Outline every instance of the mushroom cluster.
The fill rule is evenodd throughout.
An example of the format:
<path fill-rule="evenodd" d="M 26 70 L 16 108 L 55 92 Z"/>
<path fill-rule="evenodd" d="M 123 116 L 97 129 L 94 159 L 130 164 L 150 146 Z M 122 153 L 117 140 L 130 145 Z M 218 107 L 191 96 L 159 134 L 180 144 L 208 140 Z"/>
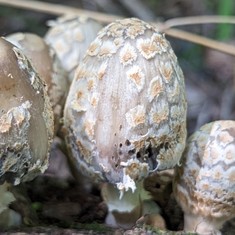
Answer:
<path fill-rule="evenodd" d="M 126 201 L 126 210 L 130 212 L 141 206 L 143 201 L 151 197 L 143 193 L 143 180 L 154 172 L 172 168 L 178 164 L 185 146 L 186 134 L 186 104 L 184 78 L 176 57 L 169 43 L 158 29 L 138 19 L 132 18 L 113 22 L 101 30 L 96 38 L 90 45 L 82 61 L 78 67 L 67 98 L 64 111 L 64 126 L 67 145 L 70 151 L 70 160 L 77 171 L 81 171 L 95 181 L 99 180 L 110 183 L 112 187 L 105 187 L 105 196 L 114 225 L 123 226 L 117 220 L 117 213 L 121 207 L 114 206 L 113 191 L 117 190 L 120 196 L 115 196 L 116 200 L 121 200 L 124 204 L 125 194 L 130 202 Z M 131 195 L 140 200 L 130 200 Z M 133 226 L 133 221 L 124 227 Z M 128 203 L 133 205 L 128 207 Z"/>
<path fill-rule="evenodd" d="M 71 78 L 74 69 L 79 61 L 88 44 L 95 36 L 97 32 L 101 27 L 99 23 L 90 19 L 66 16 L 58 19 L 57 23 L 54 22 L 46 37 L 48 45 L 40 36 L 30 33 L 17 33 L 8 35 L 0 41 L 1 58 L 0 89 L 0 97 L 1 101 L 0 108 L 1 112 L 0 117 L 0 134 L 1 138 L 0 147 L 0 192 L 1 196 L 0 205 L 0 227 L 17 224 L 20 220 L 19 216 L 9 209 L 8 205 L 15 200 L 14 195 L 9 191 L 9 187 L 30 180 L 47 169 L 51 144 L 54 135 L 59 133 L 63 108 L 69 85 L 68 76 L 65 70 L 67 70 Z M 61 44 L 61 39 L 66 45 L 67 53 Z M 51 113 L 51 105 L 54 113 Z M 54 40 L 52 44 L 50 40 Z"/>
<path fill-rule="evenodd" d="M 198 234 L 204 235 L 221 234 L 219 230 L 220 230 L 225 222 L 235 216 L 235 131 L 235 121 L 216 121 L 211 123 L 204 125 L 189 138 L 186 149 L 182 158 L 181 164 L 176 168 L 176 176 L 174 182 L 174 193 L 177 200 L 184 212 L 184 230 L 195 232 Z"/>
<path fill-rule="evenodd" d="M 225 222 L 235 217 L 235 121 L 217 121 L 204 125 L 189 138 L 186 146 L 186 117 L 187 107 L 185 93 L 184 77 L 170 44 L 159 30 L 150 24 L 135 18 L 130 18 L 116 21 L 101 29 L 102 25 L 92 19 L 69 15 L 50 22 L 50 28 L 44 39 L 36 35 L 28 33 L 18 33 L 0 39 L 0 221 L 0 227 L 20 224 L 22 217 L 8 207 L 16 199 L 9 189 L 10 185 L 15 185 L 31 180 L 47 169 L 52 140 L 58 129 L 63 114 L 63 132 L 69 152 L 68 157 L 75 176 L 81 177 L 80 172 L 93 182 L 101 182 L 101 194 L 108 207 L 106 223 L 114 227 L 130 228 L 141 220 L 164 229 L 166 225 L 164 220 L 159 214 L 166 205 L 168 195 L 174 196 L 184 211 L 184 230 L 203 235 L 219 234 Z M 68 84 L 72 83 L 67 97 Z M 172 180 L 174 176 L 173 187 L 174 195 L 172 193 Z"/>
<path fill-rule="evenodd" d="M 1 187 L 0 213 L 5 210 L 7 206 L 14 198 L 7 190 L 6 182 L 14 185 L 31 180 L 40 173 L 45 171 L 48 165 L 48 158 L 50 146 L 53 138 L 54 130 L 53 113 L 47 93 L 45 84 L 34 70 L 26 57 L 21 50 L 2 38 L 0 38 L 0 127 L 0 181 Z M 6 197 L 9 201 L 4 200 L 4 195 L 9 195 Z"/>

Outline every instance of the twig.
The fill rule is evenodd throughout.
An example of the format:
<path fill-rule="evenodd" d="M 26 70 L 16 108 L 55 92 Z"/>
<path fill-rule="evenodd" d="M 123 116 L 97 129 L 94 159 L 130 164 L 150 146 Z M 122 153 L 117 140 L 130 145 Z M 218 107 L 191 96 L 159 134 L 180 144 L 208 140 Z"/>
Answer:
<path fill-rule="evenodd" d="M 195 43 L 213 49 L 235 56 L 235 46 L 221 42 L 211 39 L 204 37 L 191 33 L 181 30 L 171 28 L 173 29 L 168 29 L 164 32 L 168 35 L 173 37 Z"/>
<path fill-rule="evenodd" d="M 114 15 L 85 10 L 72 7 L 69 7 L 65 5 L 55 4 L 37 1 L 27 0 L 0 0 L 0 5 L 12 6 L 15 7 L 25 9 L 33 10 L 45 13 L 56 15 L 72 14 L 76 14 L 84 16 L 88 15 L 96 20 L 106 23 L 109 23 L 115 20 L 122 18 L 124 18 L 116 15 Z M 165 28 L 173 28 L 171 27 L 186 25 L 201 24 L 220 23 L 235 24 L 235 17 L 231 16 L 220 16 L 214 15 L 210 16 L 209 15 L 205 16 L 180 17 L 167 20 L 164 23 Z"/>
<path fill-rule="evenodd" d="M 118 19 L 122 18 L 123 17 L 113 15 L 100 13 L 92 11 L 85 10 L 58 4 L 55 4 L 37 1 L 25 0 L 0 0 L 0 5 L 4 5 L 9 6 L 25 9 L 32 10 L 45 13 L 51 14 L 59 16 L 59 15 L 70 14 L 76 14 L 82 16 L 88 16 L 98 21 L 105 23 L 109 23 Z"/>
<path fill-rule="evenodd" d="M 220 23 L 235 24 L 235 17 L 233 16 L 222 16 L 214 15 L 208 16 L 210 15 L 205 15 L 203 16 L 199 16 L 181 17 L 175 18 L 167 20 L 164 22 L 164 26 L 167 28 L 171 28 L 173 27 L 186 25 L 201 24 L 216 24 Z"/>
<path fill-rule="evenodd" d="M 235 47 L 221 42 L 191 33 L 176 29 L 170 28 L 169 27 L 185 24 L 190 24 L 213 23 L 234 23 L 234 17 L 223 17 L 215 16 L 211 17 L 207 16 L 200 16 L 198 17 L 193 17 L 177 18 L 166 21 L 166 23 L 153 24 L 157 25 L 158 27 L 168 35 L 173 37 L 191 42 L 205 46 L 231 55 L 235 56 Z M 14 7 L 32 10 L 38 11 L 55 15 L 76 14 L 82 16 L 88 16 L 96 20 L 100 21 L 104 23 L 109 23 L 123 17 L 113 15 L 95 12 L 75 8 L 57 4 L 54 4 L 37 1 L 21 0 L 0 0 L 0 5 L 14 6 Z M 188 18 L 188 23 L 186 22 Z"/>

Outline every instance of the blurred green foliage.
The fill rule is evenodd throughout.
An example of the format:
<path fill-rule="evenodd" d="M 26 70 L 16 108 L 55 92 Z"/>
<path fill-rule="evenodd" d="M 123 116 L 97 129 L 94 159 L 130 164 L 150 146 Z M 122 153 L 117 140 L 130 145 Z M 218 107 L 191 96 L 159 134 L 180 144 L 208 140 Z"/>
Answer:
<path fill-rule="evenodd" d="M 233 36 L 234 30 L 234 25 L 230 24 L 218 24 L 217 29 L 217 33 L 216 38 L 219 40 L 229 40 Z M 235 11 L 234 10 L 235 3 L 234 5 L 234 0 L 222 0 L 218 2 L 218 6 L 217 14 L 219 15 L 230 16 L 234 15 Z"/>

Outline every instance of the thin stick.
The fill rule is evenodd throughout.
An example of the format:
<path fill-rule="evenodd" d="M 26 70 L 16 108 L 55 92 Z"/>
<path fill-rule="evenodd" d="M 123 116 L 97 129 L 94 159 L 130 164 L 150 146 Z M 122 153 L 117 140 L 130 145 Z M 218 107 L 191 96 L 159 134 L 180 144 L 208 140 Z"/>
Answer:
<path fill-rule="evenodd" d="M 88 15 L 96 20 L 106 23 L 109 23 L 115 20 L 123 18 L 123 17 L 115 15 L 108 14 L 85 10 L 58 4 L 55 4 L 37 1 L 21 0 L 0 0 L 0 5 L 12 6 L 14 7 L 32 10 L 55 15 L 73 14 L 77 14 L 81 16 L 86 16 Z M 205 16 L 176 17 L 176 18 L 170 19 L 164 22 L 165 28 L 171 28 L 177 26 L 187 25 L 200 24 L 208 24 L 213 23 L 215 24 L 220 23 L 235 24 L 235 17 L 233 16 L 203 15 Z"/>
<path fill-rule="evenodd" d="M 185 24 L 184 20 L 188 18 L 190 22 L 187 24 L 199 23 L 197 24 L 204 23 L 212 23 L 215 21 L 221 23 L 234 23 L 234 17 L 219 17 L 215 16 L 211 17 L 207 16 L 204 17 L 200 16 L 199 18 L 195 17 L 177 18 L 169 20 L 164 23 L 155 24 L 168 35 L 173 37 L 195 43 L 235 56 L 235 47 L 221 42 L 191 33 L 186 32 L 182 30 L 168 28 L 173 26 Z M 76 14 L 82 16 L 88 16 L 94 19 L 104 23 L 109 23 L 115 20 L 123 18 L 122 17 L 108 14 L 101 13 L 69 7 L 63 5 L 47 3 L 38 1 L 20 0 L 0 0 L 0 5 L 12 6 L 14 7 L 32 10 L 55 15 Z"/>
<path fill-rule="evenodd" d="M 12 6 L 13 7 L 36 11 L 50 14 L 60 16 L 58 15 L 71 14 L 76 14 L 82 16 L 88 16 L 98 21 L 105 23 L 109 23 L 118 19 L 120 19 L 123 17 L 113 15 L 100 13 L 92 11 L 85 10 L 58 4 L 55 4 L 37 1 L 23 0 L 0 0 L 0 5 Z"/>
<path fill-rule="evenodd" d="M 32 10 L 39 11 L 45 13 L 56 15 L 73 14 L 77 14 L 81 16 L 86 16 L 88 15 L 96 20 L 106 23 L 109 23 L 115 20 L 123 18 L 123 17 L 115 15 L 108 14 L 85 10 L 58 4 L 55 4 L 37 1 L 21 0 L 0 0 L 0 5 L 12 6 L 14 7 Z M 207 15 L 199 16 L 181 17 L 170 19 L 164 22 L 164 28 L 171 28 L 177 26 L 197 24 L 223 23 L 231 24 L 235 24 L 235 17 L 231 16 L 221 16 L 213 15 L 211 16 Z"/>
<path fill-rule="evenodd" d="M 170 28 L 178 26 L 188 25 L 199 24 L 216 24 L 220 23 L 235 24 L 235 17 L 233 16 L 220 16 L 216 15 L 208 16 L 210 15 L 205 15 L 203 16 L 195 16 L 185 17 L 181 17 L 170 19 L 165 21 L 164 24 L 166 28 Z"/>
<path fill-rule="evenodd" d="M 228 44 L 204 37 L 191 33 L 181 30 L 171 28 L 173 29 L 168 29 L 166 30 L 166 34 L 175 38 L 176 38 L 199 44 L 206 47 L 220 51 L 224 53 L 229 54 L 235 56 L 235 46 Z"/>

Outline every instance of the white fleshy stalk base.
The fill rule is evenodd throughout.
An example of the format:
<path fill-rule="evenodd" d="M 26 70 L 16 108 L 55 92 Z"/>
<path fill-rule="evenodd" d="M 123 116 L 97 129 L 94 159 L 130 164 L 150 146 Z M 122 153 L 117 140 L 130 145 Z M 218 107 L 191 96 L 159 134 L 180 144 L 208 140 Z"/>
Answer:
<path fill-rule="evenodd" d="M 160 210 L 156 203 L 153 200 L 152 202 L 150 194 L 143 188 L 143 182 L 141 182 L 136 184 L 136 190 L 133 192 L 130 188 L 128 191 L 124 191 L 120 199 L 120 192 L 115 185 L 109 184 L 107 183 L 103 185 L 101 190 L 103 198 L 108 207 L 108 214 L 106 218 L 106 224 L 111 227 L 121 228 L 128 229 L 134 226 L 139 218 L 144 215 L 149 214 L 159 214 Z"/>
<path fill-rule="evenodd" d="M 0 228 L 3 228 L 16 227 L 22 224 L 22 219 L 21 215 L 13 210 L 9 209 L 9 204 L 16 200 L 15 199 L 14 195 L 9 191 L 8 190 L 9 184 L 5 183 L 2 185 L 0 185 Z"/>

